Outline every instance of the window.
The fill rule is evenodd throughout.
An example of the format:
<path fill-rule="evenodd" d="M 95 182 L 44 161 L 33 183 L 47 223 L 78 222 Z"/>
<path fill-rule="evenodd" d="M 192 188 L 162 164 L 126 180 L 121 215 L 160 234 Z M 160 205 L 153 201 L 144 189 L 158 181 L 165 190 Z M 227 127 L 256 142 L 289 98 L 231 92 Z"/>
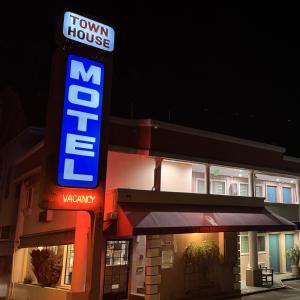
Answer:
<path fill-rule="evenodd" d="M 211 190 L 212 194 L 218 194 L 225 195 L 226 186 L 226 182 L 224 181 L 215 180 L 211 180 Z"/>
<path fill-rule="evenodd" d="M 248 184 L 244 183 L 240 183 L 240 196 L 247 196 L 249 195 L 248 190 Z"/>
<path fill-rule="evenodd" d="M 65 269 L 64 284 L 67 285 L 71 285 L 72 276 L 74 257 L 74 244 L 70 244 L 68 245 L 67 246 L 67 252 L 65 265 Z"/>
<path fill-rule="evenodd" d="M 278 202 L 277 201 L 277 187 L 275 186 L 267 186 L 267 201 L 274 203 Z"/>
<path fill-rule="evenodd" d="M 199 193 L 204 194 L 205 192 L 205 181 L 203 179 L 197 178 L 196 179 L 196 192 Z"/>
<path fill-rule="evenodd" d="M 243 254 L 248 254 L 249 252 L 249 247 L 248 236 L 246 235 L 241 235 L 240 238 L 240 253 Z M 258 235 L 257 236 L 257 251 L 260 252 L 265 252 L 265 235 L 261 234 L 260 234 Z"/>
<path fill-rule="evenodd" d="M 118 241 L 107 241 L 106 254 L 106 266 L 112 266 L 127 265 L 128 263 L 128 255 L 129 241 L 125 240 L 122 240 Z"/>
<path fill-rule="evenodd" d="M 261 185 L 256 185 L 255 190 L 255 196 L 258 197 L 263 197 L 263 186 Z"/>
<path fill-rule="evenodd" d="M 237 183 L 231 183 L 229 189 L 229 194 L 235 196 L 239 195 L 238 194 L 238 187 Z"/>
<path fill-rule="evenodd" d="M 240 238 L 240 253 L 243 254 L 248 254 L 249 250 L 248 240 L 248 236 L 246 235 L 241 235 Z"/>
<path fill-rule="evenodd" d="M 282 187 L 282 191 L 283 203 L 292 203 L 292 195 L 291 188 L 287 187 Z"/>
<path fill-rule="evenodd" d="M 258 235 L 257 238 L 257 251 L 260 252 L 265 252 L 265 236 L 263 235 Z"/>

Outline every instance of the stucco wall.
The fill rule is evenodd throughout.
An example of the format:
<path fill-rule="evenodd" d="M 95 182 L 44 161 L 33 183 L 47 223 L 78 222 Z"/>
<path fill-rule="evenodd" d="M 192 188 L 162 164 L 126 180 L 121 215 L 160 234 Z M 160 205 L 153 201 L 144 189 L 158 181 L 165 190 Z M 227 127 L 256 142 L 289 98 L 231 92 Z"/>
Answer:
<path fill-rule="evenodd" d="M 225 250 L 224 235 L 223 233 L 202 234 L 195 233 L 193 234 L 185 234 L 175 235 L 173 248 L 174 250 L 174 260 L 173 267 L 166 269 L 162 269 L 161 292 L 161 299 L 167 300 L 171 299 L 173 300 L 188 297 L 198 297 L 208 295 L 229 293 L 233 292 L 233 263 L 232 259 L 236 259 L 236 239 L 226 238 L 226 244 L 227 254 Z M 190 242 L 199 242 L 206 239 L 213 240 L 215 244 L 219 246 L 220 252 L 224 254 L 224 260 L 220 265 L 212 266 L 211 270 L 214 281 L 212 286 L 204 287 L 200 288 L 199 290 L 186 293 L 185 282 L 185 278 L 183 254 L 186 247 Z M 169 236 L 161 236 L 163 243 L 162 250 L 172 248 L 172 240 L 168 242 L 165 239 Z M 230 255 L 232 257 L 228 259 Z"/>
<path fill-rule="evenodd" d="M 34 285 L 22 284 L 14 284 L 13 295 L 13 299 L 16 300 L 42 300 L 40 299 L 47 300 L 70 300 L 71 298 L 70 291 L 66 289 L 58 289 L 54 288 L 42 287 Z"/>
<path fill-rule="evenodd" d="M 25 216 L 24 221 L 23 235 L 50 231 L 61 230 L 75 227 L 76 217 L 76 212 L 70 211 L 53 211 L 53 220 L 50 222 L 39 222 L 39 215 L 41 211 L 38 205 L 38 182 L 34 191 L 31 211 L 27 211 Z"/>
<path fill-rule="evenodd" d="M 107 171 L 107 178 L 106 189 L 109 190 L 119 188 L 128 188 L 144 190 L 152 190 L 154 183 L 154 178 L 155 160 L 152 158 L 140 155 L 131 154 L 115 152 L 110 151 L 108 154 Z"/>

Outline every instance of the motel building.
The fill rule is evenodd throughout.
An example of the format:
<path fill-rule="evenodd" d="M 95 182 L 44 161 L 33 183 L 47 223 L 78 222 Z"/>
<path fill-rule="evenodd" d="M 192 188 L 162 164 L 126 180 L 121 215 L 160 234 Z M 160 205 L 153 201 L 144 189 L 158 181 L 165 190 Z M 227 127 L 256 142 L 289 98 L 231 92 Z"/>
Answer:
<path fill-rule="evenodd" d="M 211 296 L 240 294 L 244 285 L 256 286 L 261 284 L 260 266 L 266 266 L 279 273 L 291 272 L 291 262 L 286 256 L 286 250 L 299 243 L 299 209 L 300 159 L 285 156 L 285 148 L 151 120 L 131 120 L 111 118 L 110 123 L 105 205 L 103 229 L 105 240 L 99 251 L 103 256 L 103 278 L 101 285 L 104 299 L 163 299 L 207 299 Z M 11 192 L 18 191 L 16 195 L 18 206 L 14 237 L 14 248 L 11 277 L 8 292 L 13 300 L 50 300 L 88 299 L 90 250 L 90 217 L 88 212 L 41 210 L 38 205 L 41 165 L 44 149 L 43 140 L 22 153 L 16 161 L 10 186 Z M 57 284 L 50 287 L 40 285 L 31 264 L 32 251 L 47 249 L 60 258 Z M 65 205 L 93 201 L 88 195 L 74 195 L 64 195 Z"/>

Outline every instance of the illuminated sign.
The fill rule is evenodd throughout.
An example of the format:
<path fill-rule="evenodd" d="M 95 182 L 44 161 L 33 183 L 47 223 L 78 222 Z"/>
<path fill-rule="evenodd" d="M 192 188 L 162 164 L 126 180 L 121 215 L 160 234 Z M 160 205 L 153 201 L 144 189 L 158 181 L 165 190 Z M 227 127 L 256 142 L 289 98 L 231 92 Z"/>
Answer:
<path fill-rule="evenodd" d="M 63 33 L 66 38 L 107 51 L 112 52 L 114 48 L 114 32 L 113 28 L 85 17 L 79 15 L 71 12 L 67 12 L 64 14 Z"/>
<path fill-rule="evenodd" d="M 104 80 L 104 65 L 96 61 L 69 54 L 67 62 L 67 66 L 63 113 L 59 155 L 58 173 L 57 180 L 59 185 L 70 187 L 93 188 L 97 187 L 98 181 L 99 155 L 100 149 L 100 138 L 102 111 L 103 88 Z M 73 202 L 80 198 L 73 198 Z M 65 199 L 69 199 L 67 195 Z"/>

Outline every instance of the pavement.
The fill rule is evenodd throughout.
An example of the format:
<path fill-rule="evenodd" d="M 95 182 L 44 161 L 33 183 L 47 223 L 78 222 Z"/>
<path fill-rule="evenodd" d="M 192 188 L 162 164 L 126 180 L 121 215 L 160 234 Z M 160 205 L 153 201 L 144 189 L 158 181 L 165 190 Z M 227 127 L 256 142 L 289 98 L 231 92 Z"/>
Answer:
<path fill-rule="evenodd" d="M 282 288 L 274 290 L 269 290 L 265 292 L 260 292 L 249 295 L 251 294 L 249 294 L 245 296 L 230 298 L 228 299 L 255 300 L 299 300 L 300 298 L 300 279 L 296 279 L 298 280 L 284 280 L 283 283 L 284 286 Z"/>

